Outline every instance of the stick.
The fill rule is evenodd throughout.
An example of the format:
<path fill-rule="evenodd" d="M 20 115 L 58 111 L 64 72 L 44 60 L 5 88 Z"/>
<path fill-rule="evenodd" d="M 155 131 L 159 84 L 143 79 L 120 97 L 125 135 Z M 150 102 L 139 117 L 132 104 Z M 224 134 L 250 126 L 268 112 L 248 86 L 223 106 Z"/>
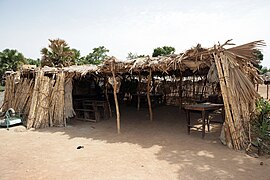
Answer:
<path fill-rule="evenodd" d="M 140 88 L 141 84 L 141 75 L 139 71 L 139 78 L 137 92 L 138 92 L 137 95 L 137 99 L 138 97 L 137 102 L 137 109 L 139 112 L 140 108 L 140 101 L 141 87 Z"/>
<path fill-rule="evenodd" d="M 180 77 L 179 90 L 179 97 L 180 109 L 182 109 L 182 82 L 183 80 L 182 73 L 180 73 Z"/>
<path fill-rule="evenodd" d="M 115 62 L 114 60 L 111 64 L 111 69 L 113 77 L 114 85 L 113 87 L 114 91 L 114 97 L 116 109 L 117 121 L 117 131 L 119 135 L 120 133 L 120 115 L 118 102 L 117 95 L 117 86 L 115 74 Z"/>
<path fill-rule="evenodd" d="M 112 117 L 112 113 L 110 104 L 108 94 L 108 80 L 109 79 L 105 78 L 105 95 L 108 107 L 110 119 Z"/>
<path fill-rule="evenodd" d="M 268 97 L 269 91 L 269 85 L 267 83 L 267 100 L 269 96 Z"/>
<path fill-rule="evenodd" d="M 153 119 L 152 109 L 151 105 L 150 92 L 150 85 L 152 73 L 151 69 L 150 68 L 149 76 L 148 76 L 147 91 L 147 96 L 149 109 L 150 121 L 154 120 Z"/>

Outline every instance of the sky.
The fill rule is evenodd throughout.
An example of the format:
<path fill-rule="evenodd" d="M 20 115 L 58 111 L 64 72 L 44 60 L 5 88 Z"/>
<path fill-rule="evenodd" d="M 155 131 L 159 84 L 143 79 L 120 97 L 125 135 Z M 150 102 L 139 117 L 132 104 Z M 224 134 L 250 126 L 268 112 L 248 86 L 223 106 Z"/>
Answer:
<path fill-rule="evenodd" d="M 58 38 L 66 40 L 70 47 L 80 50 L 82 56 L 87 55 L 94 47 L 103 46 L 110 50 L 109 54 L 124 60 L 129 52 L 140 54 L 151 55 L 154 48 L 165 46 L 174 46 L 177 54 L 183 52 L 199 43 L 204 47 L 211 47 L 218 42 L 222 43 L 231 38 L 235 44 L 239 45 L 257 40 L 265 40 L 267 46 L 262 48 L 264 59 L 262 63 L 263 66 L 270 68 L 270 50 L 269 46 L 270 40 L 270 0 L 189 0 L 97 0 L 23 0 L 0 0 L 0 51 L 8 48 L 16 49 L 24 54 L 25 57 L 35 59 L 41 57 L 40 51 L 43 47 L 47 47 L 49 42 L 48 39 L 54 39 Z"/>

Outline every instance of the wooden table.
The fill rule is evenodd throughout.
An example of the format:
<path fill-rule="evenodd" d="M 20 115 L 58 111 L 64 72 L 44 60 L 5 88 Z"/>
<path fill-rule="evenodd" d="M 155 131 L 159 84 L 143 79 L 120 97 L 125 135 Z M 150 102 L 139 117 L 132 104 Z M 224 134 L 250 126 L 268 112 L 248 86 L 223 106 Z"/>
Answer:
<path fill-rule="evenodd" d="M 221 108 L 222 108 L 223 110 L 224 106 L 223 104 L 204 103 L 200 104 L 187 105 L 183 108 L 186 110 L 186 114 L 187 126 L 188 134 L 190 134 L 190 128 L 192 127 L 190 123 L 190 111 L 197 111 L 201 112 L 202 116 L 202 138 L 206 137 L 205 136 L 205 129 L 206 119 L 207 121 L 208 131 L 210 131 L 209 124 L 209 116 L 210 112 L 212 112 Z M 222 111 L 223 113 L 225 112 L 223 111 Z"/>

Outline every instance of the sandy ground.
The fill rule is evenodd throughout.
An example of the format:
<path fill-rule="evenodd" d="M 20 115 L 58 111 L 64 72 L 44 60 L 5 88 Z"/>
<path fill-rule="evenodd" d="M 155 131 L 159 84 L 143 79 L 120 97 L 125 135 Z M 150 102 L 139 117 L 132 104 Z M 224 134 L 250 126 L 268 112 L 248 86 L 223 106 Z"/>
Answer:
<path fill-rule="evenodd" d="M 135 107 L 127 107 L 121 106 L 122 119 L 121 123 L 122 127 L 122 131 L 119 136 L 116 132 L 116 124 L 114 118 L 97 123 L 93 123 L 77 121 L 72 120 L 66 128 L 47 128 L 34 131 L 30 130 L 26 131 L 22 126 L 12 128 L 8 131 L 5 129 L 0 129 L 0 170 L 1 172 L 0 179 L 186 179 L 269 179 L 270 165 L 270 159 L 260 158 L 252 158 L 244 153 L 231 150 L 221 144 L 219 140 L 220 128 L 220 124 L 211 124 L 211 132 L 207 133 L 205 139 L 201 139 L 201 132 L 196 130 L 191 131 L 191 135 L 187 135 L 185 123 L 185 115 L 183 111 L 179 111 L 177 107 L 156 107 L 154 110 L 154 122 L 148 121 L 147 108 L 137 112 Z M 200 114 L 192 114 L 192 119 L 198 119 Z M 85 147 L 81 149 L 76 148 L 81 145 Z M 216 119 L 221 118 L 217 115 Z"/>
<path fill-rule="evenodd" d="M 266 98 L 267 98 L 267 89 L 266 85 L 260 85 L 258 89 L 259 94 L 263 97 Z M 270 97 L 270 85 L 269 88 L 269 92 L 268 97 L 269 95 L 268 100 Z"/>

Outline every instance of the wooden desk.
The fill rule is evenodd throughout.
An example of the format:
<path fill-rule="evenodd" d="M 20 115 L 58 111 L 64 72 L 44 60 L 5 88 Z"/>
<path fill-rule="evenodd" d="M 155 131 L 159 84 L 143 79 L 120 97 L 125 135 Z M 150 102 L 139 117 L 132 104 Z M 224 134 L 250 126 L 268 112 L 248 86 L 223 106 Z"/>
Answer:
<path fill-rule="evenodd" d="M 75 99 L 74 102 L 75 105 L 76 103 L 76 108 L 73 110 L 75 110 L 77 119 L 89 121 L 96 122 L 100 121 L 101 116 L 101 114 L 104 119 L 106 119 L 109 117 L 108 113 L 109 115 L 108 105 L 106 101 L 95 100 L 83 99 Z"/>
<path fill-rule="evenodd" d="M 186 114 L 187 126 L 188 134 L 190 134 L 190 128 L 192 127 L 190 123 L 190 111 L 197 111 L 201 112 L 202 116 L 202 138 L 206 137 L 205 136 L 205 129 L 206 119 L 207 121 L 208 131 L 210 131 L 209 124 L 209 113 L 215 111 L 213 110 L 217 110 L 221 108 L 224 108 L 224 106 L 225 105 L 221 104 L 203 103 L 201 104 L 187 105 L 183 108 L 186 110 Z"/>

